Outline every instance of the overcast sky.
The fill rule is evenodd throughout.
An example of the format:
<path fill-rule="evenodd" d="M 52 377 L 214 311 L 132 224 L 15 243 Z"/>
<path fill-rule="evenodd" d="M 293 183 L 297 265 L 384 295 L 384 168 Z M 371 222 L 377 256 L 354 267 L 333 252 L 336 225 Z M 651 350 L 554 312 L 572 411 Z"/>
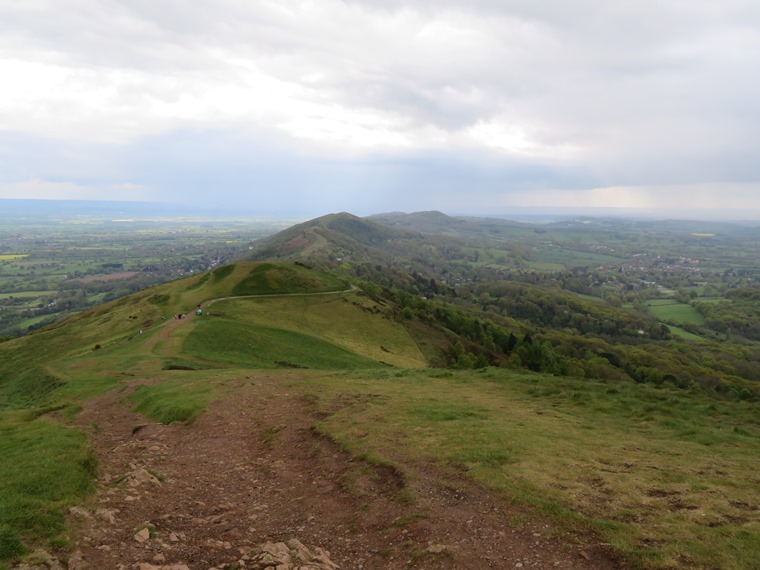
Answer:
<path fill-rule="evenodd" d="M 0 198 L 158 200 L 212 207 L 225 204 L 264 214 L 311 215 L 344 210 L 359 214 L 436 209 L 450 213 L 507 214 L 519 207 L 613 207 L 760 211 L 760 3 L 755 0 L 418 0 L 288 0 L 0 0 Z"/>

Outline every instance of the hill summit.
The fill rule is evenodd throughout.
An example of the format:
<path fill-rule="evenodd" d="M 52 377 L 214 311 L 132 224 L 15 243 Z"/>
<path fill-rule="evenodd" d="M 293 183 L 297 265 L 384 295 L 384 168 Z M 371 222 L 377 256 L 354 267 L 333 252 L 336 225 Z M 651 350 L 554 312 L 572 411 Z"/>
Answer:
<path fill-rule="evenodd" d="M 412 240 L 419 237 L 418 233 L 405 230 L 397 230 L 372 221 L 343 212 L 323 216 L 294 226 L 256 243 L 255 247 L 250 259 L 254 260 L 277 259 L 285 259 L 307 261 L 355 261 L 359 262 L 372 261 L 385 262 L 392 258 L 392 253 L 398 243 L 405 240 Z"/>

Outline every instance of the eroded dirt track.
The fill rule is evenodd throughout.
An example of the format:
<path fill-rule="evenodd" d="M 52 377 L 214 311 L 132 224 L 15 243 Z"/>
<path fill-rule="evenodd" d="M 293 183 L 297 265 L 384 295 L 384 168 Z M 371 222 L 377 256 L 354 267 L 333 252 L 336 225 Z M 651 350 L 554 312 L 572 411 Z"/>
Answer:
<path fill-rule="evenodd" d="M 245 377 L 191 426 L 154 424 L 131 412 L 117 391 L 88 402 L 76 421 L 90 433 L 100 462 L 99 490 L 94 498 L 71 514 L 75 544 L 70 569 L 131 569 L 185 565 L 191 569 L 252 567 L 245 555 L 263 543 L 297 539 L 309 547 L 322 547 L 341 569 L 435 568 L 456 569 L 511 568 L 609 569 L 619 567 L 593 537 L 562 533 L 544 523 L 524 522 L 526 515 L 463 478 L 452 478 L 421 458 L 417 465 L 404 466 L 404 476 L 392 468 L 353 460 L 333 443 L 313 433 L 309 406 L 281 377 Z"/>

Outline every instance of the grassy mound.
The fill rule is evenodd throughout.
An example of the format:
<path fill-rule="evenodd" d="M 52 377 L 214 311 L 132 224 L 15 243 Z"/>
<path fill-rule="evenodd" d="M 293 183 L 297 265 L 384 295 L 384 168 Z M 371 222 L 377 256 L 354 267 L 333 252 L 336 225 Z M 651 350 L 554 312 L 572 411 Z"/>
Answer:
<path fill-rule="evenodd" d="M 232 294 L 237 296 L 252 295 L 281 294 L 314 293 L 337 291 L 346 289 L 346 283 L 330 275 L 313 270 L 301 265 L 264 262 L 256 264 L 245 277 L 232 288 Z"/>
<path fill-rule="evenodd" d="M 426 367 L 427 361 L 416 341 L 405 327 L 394 318 L 390 309 L 359 293 L 352 293 L 337 295 L 262 298 L 258 299 L 230 299 L 213 305 L 214 312 L 220 312 L 226 318 L 248 325 L 257 325 L 285 330 L 316 337 L 374 361 L 407 368 Z M 414 336 L 419 337 L 424 335 L 424 331 Z"/>
<path fill-rule="evenodd" d="M 346 369 L 376 367 L 378 363 L 341 347 L 314 336 L 267 326 L 246 324 L 227 319 L 211 317 L 201 320 L 185 341 L 183 349 L 186 354 L 199 358 L 223 363 L 245 368 L 276 368 L 281 367 L 335 369 Z"/>

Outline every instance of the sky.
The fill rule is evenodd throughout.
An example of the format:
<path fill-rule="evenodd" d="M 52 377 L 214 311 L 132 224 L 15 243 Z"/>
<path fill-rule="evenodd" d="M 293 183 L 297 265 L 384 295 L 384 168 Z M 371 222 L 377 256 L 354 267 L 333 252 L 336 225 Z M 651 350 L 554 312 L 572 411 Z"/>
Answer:
<path fill-rule="evenodd" d="M 722 210 L 743 217 L 760 217 L 760 3 L 753 0 L 423 0 L 192 0 L 0 0 L 0 198 L 162 201 L 212 209 L 222 206 L 260 214 L 308 216 L 343 210 L 362 215 L 390 211 L 439 210 L 454 214 L 505 215 L 518 210 L 623 208 L 717 217 Z"/>

